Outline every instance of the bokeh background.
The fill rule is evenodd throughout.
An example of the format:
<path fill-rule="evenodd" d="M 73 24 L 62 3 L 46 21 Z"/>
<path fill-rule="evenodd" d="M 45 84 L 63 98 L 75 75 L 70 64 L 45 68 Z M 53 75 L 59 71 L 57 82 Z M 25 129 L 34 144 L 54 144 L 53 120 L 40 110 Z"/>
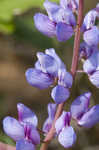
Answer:
<path fill-rule="evenodd" d="M 9 144 L 16 145 L 13 141 L 3 133 L 2 126 L 2 121 L 5 116 L 9 115 L 17 118 L 17 113 L 16 104 L 19 102 L 23 103 L 28 106 L 33 110 L 34 110 L 37 115 L 39 119 L 39 127 L 41 128 L 44 121 L 47 116 L 47 104 L 52 101 L 50 95 L 51 88 L 42 91 L 30 86 L 26 81 L 25 77 L 25 73 L 26 69 L 33 66 L 36 60 L 36 51 L 42 51 L 43 53 L 46 48 L 55 48 L 57 52 L 67 66 L 68 70 L 70 69 L 72 57 L 73 48 L 73 44 L 74 36 L 68 41 L 64 43 L 60 43 L 54 38 L 52 39 L 45 36 L 36 30 L 33 20 L 33 15 L 37 12 L 41 12 L 46 13 L 43 7 L 44 0 L 0 0 L 0 141 Z M 72 122 L 77 134 L 77 141 L 75 145 L 70 150 L 99 150 L 99 124 L 92 128 L 87 130 L 82 128 L 77 127 L 76 123 Z M 77 75 L 75 82 L 73 86 L 70 99 L 66 103 L 65 109 L 68 110 L 71 103 L 76 97 L 86 91 L 92 91 L 91 105 L 98 104 L 99 102 L 99 89 L 95 88 L 88 80 L 87 76 L 84 74 Z M 92 8 L 94 8 L 99 0 L 85 0 L 85 6 L 84 13 L 85 13 Z M 65 149 L 58 144 L 57 140 L 53 140 L 52 144 L 49 147 L 49 149 L 60 149 L 58 150 Z"/>

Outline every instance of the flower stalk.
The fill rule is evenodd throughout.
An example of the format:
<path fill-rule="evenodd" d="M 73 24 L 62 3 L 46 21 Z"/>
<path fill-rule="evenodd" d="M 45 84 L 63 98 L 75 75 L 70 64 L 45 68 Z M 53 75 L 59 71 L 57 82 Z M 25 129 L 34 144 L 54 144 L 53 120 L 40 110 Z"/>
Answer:
<path fill-rule="evenodd" d="M 74 44 L 73 53 L 73 57 L 72 61 L 71 72 L 74 78 L 75 78 L 77 68 L 78 64 L 78 59 L 79 61 L 78 57 L 79 55 L 80 39 L 80 35 L 81 29 L 80 29 L 82 24 L 83 16 L 83 10 L 84 4 L 84 0 L 79 0 L 79 3 L 78 16 L 76 29 L 75 36 Z M 53 122 L 52 127 L 46 136 L 44 140 L 45 143 L 42 144 L 40 150 L 47 150 L 48 146 L 49 142 L 50 143 L 54 136 L 55 132 L 55 123 L 56 121 L 62 113 L 64 105 L 66 104 L 64 103 L 62 103 L 58 105 L 57 110 L 55 116 L 55 118 Z"/>

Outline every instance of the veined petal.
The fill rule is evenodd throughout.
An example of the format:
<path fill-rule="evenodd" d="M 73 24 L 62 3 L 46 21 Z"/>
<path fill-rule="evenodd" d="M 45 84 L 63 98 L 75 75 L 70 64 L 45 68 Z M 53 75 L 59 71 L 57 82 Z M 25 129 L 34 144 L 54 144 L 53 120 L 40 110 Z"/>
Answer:
<path fill-rule="evenodd" d="M 49 48 L 51 49 L 46 49 L 45 52 L 46 54 L 52 56 L 56 61 L 59 69 L 60 68 L 64 68 L 66 71 L 66 66 L 65 65 L 60 58 L 56 53 L 54 48 Z"/>
<path fill-rule="evenodd" d="M 43 132 L 48 133 L 52 126 L 52 123 L 53 121 L 49 116 L 45 121 L 43 125 L 43 130 L 42 128 Z"/>
<path fill-rule="evenodd" d="M 93 26 L 93 27 L 85 32 L 84 33 L 83 37 L 85 42 L 89 45 L 92 46 L 94 45 L 98 45 L 99 41 L 99 29 L 95 26 Z"/>
<path fill-rule="evenodd" d="M 70 9 L 74 12 L 78 11 L 79 0 L 60 0 L 60 4 L 65 10 L 65 8 L 69 8 Z"/>
<path fill-rule="evenodd" d="M 67 73 L 65 69 L 59 69 L 58 74 L 58 84 L 63 86 L 67 88 L 71 88 L 73 82 L 73 78 L 71 74 L 68 72 Z"/>
<path fill-rule="evenodd" d="M 94 52 L 93 53 L 84 63 L 83 66 L 84 71 L 89 74 L 91 74 L 96 71 L 99 67 L 99 54 L 98 50 Z"/>
<path fill-rule="evenodd" d="M 32 68 L 30 68 L 26 71 L 25 75 L 28 83 L 32 86 L 42 89 L 48 88 L 53 82 L 53 79 L 47 74 L 42 72 L 42 71 Z"/>
<path fill-rule="evenodd" d="M 95 85 L 98 89 L 99 87 L 99 70 L 93 73 L 93 74 L 89 76 L 89 79 L 93 85 Z"/>
<path fill-rule="evenodd" d="M 72 147 L 73 143 L 74 144 L 76 140 L 76 135 L 74 129 L 73 130 L 72 126 L 67 127 L 63 128 L 58 137 L 58 140 L 61 145 L 66 148 Z"/>
<path fill-rule="evenodd" d="M 31 139 L 33 144 L 35 145 L 40 144 L 40 136 L 36 128 L 31 128 L 30 134 L 29 138 Z"/>
<path fill-rule="evenodd" d="M 24 139 L 22 139 L 16 142 L 16 150 L 35 150 L 35 146 L 31 143 L 28 141 Z"/>
<path fill-rule="evenodd" d="M 90 110 L 86 112 L 83 116 L 78 122 L 79 125 L 82 126 L 87 127 L 85 128 L 90 128 L 95 125 L 95 124 L 99 122 L 99 105 L 95 105 L 97 106 L 93 106 L 93 107 L 89 109 Z"/>
<path fill-rule="evenodd" d="M 76 20 L 74 15 L 71 10 L 67 8 L 68 9 L 61 8 L 61 7 L 56 11 L 54 12 L 52 18 L 53 16 L 53 21 L 57 23 L 61 22 L 64 23 L 65 23 L 71 26 L 75 26 L 76 24 Z"/>
<path fill-rule="evenodd" d="M 55 116 L 57 104 L 49 103 L 48 106 L 48 112 L 49 118 L 51 118 L 53 120 Z"/>
<path fill-rule="evenodd" d="M 90 11 L 89 11 L 85 17 L 84 20 L 83 25 L 85 29 L 86 30 L 87 30 L 91 28 L 95 25 L 96 18 L 98 14 L 98 12 L 94 9 Z"/>
<path fill-rule="evenodd" d="M 59 22 L 56 27 L 56 35 L 58 40 L 61 41 L 65 41 L 71 38 L 74 33 L 72 26 L 66 24 L 61 22 Z"/>
<path fill-rule="evenodd" d="M 58 85 L 52 89 L 51 95 L 53 99 L 56 103 L 57 104 L 59 104 L 65 101 L 69 98 L 70 94 L 69 90 L 66 88 L 60 85 Z"/>
<path fill-rule="evenodd" d="M 25 137 L 24 133 L 24 129 L 22 125 L 21 127 L 21 125 L 17 120 L 13 118 L 8 116 L 9 117 L 6 117 L 3 121 L 3 128 L 6 134 L 16 141 L 21 139 Z"/>
<path fill-rule="evenodd" d="M 90 92 L 87 92 L 83 94 L 76 98 L 73 102 L 70 109 L 71 110 L 71 114 L 74 119 L 76 119 L 76 120 L 81 118 L 84 113 L 86 113 L 86 112 L 88 109 L 89 104 L 90 100 L 91 94 Z"/>
<path fill-rule="evenodd" d="M 71 117 L 70 112 L 67 112 L 63 111 L 61 116 L 56 120 L 55 127 L 57 134 L 58 134 L 62 131 L 63 127 L 64 129 L 65 127 L 70 125 Z"/>
<path fill-rule="evenodd" d="M 34 18 L 34 22 L 37 29 L 44 34 L 50 37 L 54 37 L 56 34 L 56 28 L 55 23 L 54 23 L 50 20 L 49 20 L 48 16 L 45 15 L 40 13 L 36 13 L 38 14 L 35 14 Z"/>
<path fill-rule="evenodd" d="M 27 107 L 23 104 L 21 103 L 19 103 L 17 104 L 18 116 L 20 123 L 28 123 L 32 124 L 36 127 L 38 124 L 38 119 L 34 112 L 33 112 Z"/>
<path fill-rule="evenodd" d="M 53 76 L 54 75 L 55 76 L 57 74 L 58 68 L 57 62 L 55 60 L 52 56 L 45 54 L 41 52 L 38 52 L 37 55 L 38 59 L 40 63 L 42 72 L 43 72 L 47 73 Z"/>
<path fill-rule="evenodd" d="M 54 2 L 51 2 L 47 0 L 45 0 L 44 4 L 43 4 L 47 12 L 50 19 L 53 20 L 53 17 L 52 16 L 55 11 L 58 11 L 56 10 L 60 8 L 61 7 Z"/>

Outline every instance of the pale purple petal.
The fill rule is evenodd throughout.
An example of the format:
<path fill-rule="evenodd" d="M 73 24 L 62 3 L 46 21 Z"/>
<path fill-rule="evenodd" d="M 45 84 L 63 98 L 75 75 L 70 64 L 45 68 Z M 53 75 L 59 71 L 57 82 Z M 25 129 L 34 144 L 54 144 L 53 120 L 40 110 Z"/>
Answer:
<path fill-rule="evenodd" d="M 35 146 L 30 142 L 27 140 L 23 139 L 16 142 L 16 150 L 35 150 Z"/>
<path fill-rule="evenodd" d="M 37 70 L 41 70 L 41 66 L 39 61 L 36 61 L 35 66 L 35 67 Z"/>
<path fill-rule="evenodd" d="M 96 18 L 98 14 L 98 12 L 94 9 L 90 11 L 89 11 L 86 16 L 85 16 L 83 25 L 86 31 L 87 30 L 91 28 L 95 25 Z"/>
<path fill-rule="evenodd" d="M 43 132 L 48 133 L 52 126 L 52 123 L 53 121 L 49 116 L 45 121 L 43 125 L 43 130 L 42 128 Z"/>
<path fill-rule="evenodd" d="M 81 126 L 85 126 L 83 127 L 89 128 L 93 127 L 95 124 L 99 122 L 99 105 L 95 105 L 97 106 L 93 106 L 93 107 L 89 109 L 89 111 L 84 114 L 82 118 L 78 121 L 78 124 Z"/>
<path fill-rule="evenodd" d="M 77 120 L 78 119 L 80 119 L 84 113 L 87 113 L 85 112 L 89 109 L 88 108 L 90 101 L 91 93 L 89 92 L 87 92 L 83 94 L 76 98 L 73 102 L 70 109 L 72 117 Z"/>
<path fill-rule="evenodd" d="M 55 61 L 54 57 L 51 56 L 43 53 L 42 52 L 38 52 L 37 55 L 38 59 L 40 63 L 42 72 L 47 73 L 53 76 L 55 76 L 56 75 L 58 70 L 58 66 L 56 60 Z"/>
<path fill-rule="evenodd" d="M 27 107 L 23 104 L 21 103 L 19 103 L 17 104 L 18 116 L 20 123 L 28 123 L 32 124 L 36 127 L 38 124 L 38 119 L 34 112 L 33 112 Z"/>
<path fill-rule="evenodd" d="M 61 41 L 65 41 L 71 38 L 74 33 L 72 26 L 66 24 L 61 22 L 59 22 L 56 27 L 56 35 L 58 40 Z"/>
<path fill-rule="evenodd" d="M 50 19 L 53 20 L 53 16 L 52 18 L 53 13 L 59 9 L 61 7 L 54 2 L 51 2 L 47 0 L 45 0 L 45 2 L 43 4 L 47 12 Z"/>
<path fill-rule="evenodd" d="M 40 136 L 36 128 L 31 128 L 30 134 L 29 137 L 32 141 L 33 144 L 35 145 L 40 144 Z"/>
<path fill-rule="evenodd" d="M 73 130 L 72 126 L 67 127 L 63 128 L 58 137 L 58 140 L 61 145 L 65 148 L 73 147 L 71 146 L 74 144 L 76 140 L 76 135 L 74 129 Z"/>
<path fill-rule="evenodd" d="M 25 75 L 28 83 L 32 86 L 42 89 L 48 88 L 53 82 L 53 79 L 47 74 L 42 72 L 42 71 L 32 68 L 30 68 L 26 71 Z"/>
<path fill-rule="evenodd" d="M 56 53 L 54 49 L 55 48 L 49 48 L 51 49 L 46 49 L 45 52 L 46 54 L 52 56 L 56 61 L 59 69 L 60 68 L 65 68 L 66 70 L 66 66 L 65 65 L 60 58 Z"/>
<path fill-rule="evenodd" d="M 57 104 L 59 104 L 66 101 L 69 97 L 70 96 L 70 92 L 69 92 L 68 88 L 66 88 L 60 85 L 58 85 L 52 89 L 51 96 L 56 103 Z"/>
<path fill-rule="evenodd" d="M 99 54 L 98 50 L 94 52 L 93 53 L 84 63 L 83 66 L 84 71 L 89 74 L 91 74 L 96 71 L 99 67 Z"/>
<path fill-rule="evenodd" d="M 99 41 L 99 29 L 95 26 L 94 26 L 89 30 L 88 30 L 85 32 L 84 33 L 83 37 L 85 42 L 89 45 L 91 46 L 94 45 L 98 45 Z"/>
<path fill-rule="evenodd" d="M 49 103 L 48 106 L 48 114 L 49 118 L 51 118 L 53 120 L 55 116 L 56 110 L 57 105 L 52 103 Z"/>
<path fill-rule="evenodd" d="M 89 79 L 93 85 L 95 85 L 98 89 L 99 87 L 99 70 L 93 73 L 93 74 L 89 76 Z"/>
<path fill-rule="evenodd" d="M 67 112 L 63 111 L 61 116 L 57 119 L 55 125 L 56 133 L 59 134 L 62 130 L 63 128 L 70 125 L 71 117 L 71 116 L 70 112 Z"/>
<path fill-rule="evenodd" d="M 6 117 L 3 121 L 3 128 L 5 133 L 9 136 L 16 141 L 21 139 L 25 137 L 24 133 L 24 129 L 22 125 L 21 127 L 21 125 L 17 120 L 13 118 L 8 116 L 9 117 Z"/>
<path fill-rule="evenodd" d="M 78 10 L 79 0 L 60 0 L 60 4 L 64 9 L 67 8 L 71 9 L 74 13 L 75 12 Z"/>
<path fill-rule="evenodd" d="M 71 26 L 75 26 L 76 24 L 76 20 L 74 15 L 71 10 L 67 8 L 68 9 L 64 9 L 60 7 L 57 11 L 54 12 L 52 18 L 53 16 L 53 21 L 57 23 L 61 22 L 64 23 L 65 23 Z"/>
<path fill-rule="evenodd" d="M 59 69 L 58 74 L 58 84 L 63 86 L 67 88 L 71 88 L 73 82 L 73 78 L 71 74 L 68 72 L 67 73 L 65 69 Z"/>
<path fill-rule="evenodd" d="M 36 13 L 38 14 L 35 14 L 34 18 L 34 22 L 37 29 L 44 34 L 50 37 L 54 37 L 56 34 L 56 28 L 55 23 L 54 23 L 50 20 L 49 20 L 48 16 L 45 15 L 40 13 Z"/>

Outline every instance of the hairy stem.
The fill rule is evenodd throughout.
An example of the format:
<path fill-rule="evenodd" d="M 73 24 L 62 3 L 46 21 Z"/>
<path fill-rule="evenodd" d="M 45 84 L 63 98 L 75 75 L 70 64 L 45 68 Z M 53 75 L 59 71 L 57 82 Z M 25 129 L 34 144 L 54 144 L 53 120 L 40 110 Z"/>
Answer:
<path fill-rule="evenodd" d="M 80 29 L 82 24 L 83 16 L 83 12 L 84 0 L 79 0 L 79 8 L 78 12 L 77 25 L 76 30 L 74 43 L 73 56 L 71 70 L 71 72 L 74 78 L 75 78 L 75 76 L 78 64 L 79 49 L 80 45 Z M 42 144 L 40 150 L 47 150 L 48 146 L 49 142 L 50 143 L 54 136 L 55 132 L 55 123 L 56 121 L 62 113 L 64 105 L 66 104 L 64 103 L 60 104 L 59 104 L 57 108 L 56 115 L 55 113 L 55 118 L 53 122 L 52 127 L 48 133 L 44 140 L 45 143 Z"/>

